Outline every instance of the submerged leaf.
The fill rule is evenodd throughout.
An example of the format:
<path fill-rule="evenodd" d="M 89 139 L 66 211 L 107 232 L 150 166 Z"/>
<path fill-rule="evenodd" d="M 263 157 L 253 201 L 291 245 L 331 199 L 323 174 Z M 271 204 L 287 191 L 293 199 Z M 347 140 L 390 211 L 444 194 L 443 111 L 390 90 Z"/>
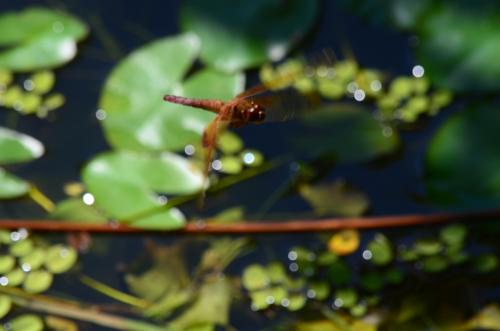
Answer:
<path fill-rule="evenodd" d="M 204 62 L 220 70 L 231 72 L 259 65 L 269 60 L 281 60 L 291 48 L 312 27 L 318 6 L 316 1 L 300 0 L 294 0 L 285 2 L 261 0 L 248 1 L 242 0 L 217 0 L 208 2 L 201 0 L 184 1 L 181 9 L 180 22 L 183 30 L 195 32 L 199 37 L 202 43 L 201 58 Z"/>
<path fill-rule="evenodd" d="M 456 206 L 462 208 L 477 208 L 496 207 L 500 198 L 500 155 L 498 151 L 498 128 L 500 124 L 500 113 L 495 105 L 490 105 L 469 108 L 452 116 L 435 134 L 428 149 L 426 157 L 426 179 L 429 195 L 433 202 L 440 204 Z"/>
<path fill-rule="evenodd" d="M 184 330 L 197 325 L 209 323 L 215 325 L 227 326 L 229 318 L 229 311 L 231 299 L 231 288 L 228 278 L 221 277 L 214 280 L 207 280 L 201 287 L 196 301 L 178 317 L 168 324 L 175 330 Z"/>
<path fill-rule="evenodd" d="M 311 186 L 312 185 L 302 185 L 299 190 L 302 197 L 312 205 L 317 215 L 321 216 L 332 215 L 352 217 L 361 215 L 368 209 L 369 203 L 368 198 L 361 192 L 350 186 L 343 180 L 338 180 L 332 184 Z"/>
<path fill-rule="evenodd" d="M 300 138 L 291 140 L 297 147 L 300 153 L 307 157 L 312 158 L 323 156 L 327 156 L 341 163 L 366 161 L 375 157 L 391 153 L 395 151 L 399 144 L 399 138 L 396 133 L 389 128 L 383 129 L 370 112 L 359 105 L 332 103 L 314 111 L 309 112 L 300 118 L 305 128 Z"/>

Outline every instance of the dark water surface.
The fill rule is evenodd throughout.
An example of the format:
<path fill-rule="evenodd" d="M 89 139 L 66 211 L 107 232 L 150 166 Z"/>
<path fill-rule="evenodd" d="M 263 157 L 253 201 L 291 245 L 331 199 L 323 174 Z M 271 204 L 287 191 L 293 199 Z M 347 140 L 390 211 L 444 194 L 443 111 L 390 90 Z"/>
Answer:
<path fill-rule="evenodd" d="M 78 181 L 81 166 L 98 153 L 109 149 L 95 114 L 101 89 L 105 79 L 112 69 L 126 54 L 152 40 L 180 32 L 177 22 L 179 1 L 54 1 L 39 1 L 17 0 L 0 2 L 0 12 L 24 8 L 32 4 L 65 9 L 89 24 L 91 31 L 88 39 L 78 45 L 78 57 L 55 72 L 57 81 L 55 90 L 65 95 L 67 101 L 64 107 L 54 112 L 48 120 L 32 117 L 12 118 L 12 112 L 0 112 L 0 123 L 15 123 L 16 130 L 30 134 L 44 143 L 47 151 L 45 157 L 14 169 L 16 174 L 35 183 L 56 202 L 66 198 L 61 188 L 69 181 Z M 433 212 L 433 207 L 418 202 L 416 198 L 424 193 L 422 179 L 422 157 L 432 132 L 457 106 L 452 106 L 417 130 L 403 133 L 404 147 L 391 161 L 369 163 L 336 167 L 328 176 L 331 181 L 342 176 L 366 193 L 372 202 L 371 215 Z M 306 54 L 315 54 L 326 48 L 331 48 L 339 55 L 343 44 L 348 44 L 362 67 L 376 68 L 394 75 L 408 75 L 415 64 L 410 47 L 411 36 L 367 23 L 330 1 L 323 1 L 320 19 L 315 29 L 299 48 Z M 83 255 L 81 259 L 86 273 L 111 285 L 125 289 L 121 274 L 116 271 L 120 265 L 129 263 L 141 255 L 144 237 L 138 235 L 116 236 L 96 236 L 97 243 L 108 239 L 109 255 Z M 213 202 L 212 211 L 234 205 L 244 203 L 247 210 L 258 210 L 270 194 L 289 177 L 289 164 L 231 188 Z M 287 136 L 300 136 L 292 122 L 257 126 L 249 126 L 238 130 L 247 147 L 256 148 L 269 157 L 280 154 L 285 147 Z M 261 238 L 262 247 L 273 246 L 276 258 L 285 260 L 288 248 L 297 245 L 314 246 L 314 237 L 310 235 L 268 236 Z M 43 211 L 30 202 L 0 203 L 0 217 L 45 217 Z M 70 279 L 55 283 L 54 292 L 70 292 L 85 300 L 97 302 L 109 300 Z M 272 212 L 292 214 L 309 210 L 307 204 L 298 196 L 282 199 L 273 207 Z M 237 272 L 248 263 L 268 260 L 268 250 L 261 248 L 256 252 L 237 260 L 229 271 Z M 255 330 L 264 325 L 244 313 L 232 322 L 241 330 Z M 156 241 L 166 243 L 176 240 L 175 236 L 151 236 Z M 89 325 L 87 330 L 98 329 Z"/>

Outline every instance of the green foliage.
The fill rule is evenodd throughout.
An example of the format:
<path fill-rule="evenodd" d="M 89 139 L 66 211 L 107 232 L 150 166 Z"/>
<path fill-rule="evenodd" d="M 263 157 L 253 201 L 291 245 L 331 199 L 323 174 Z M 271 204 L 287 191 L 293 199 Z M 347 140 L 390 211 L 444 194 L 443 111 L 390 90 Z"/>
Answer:
<path fill-rule="evenodd" d="M 257 66 L 270 59 L 280 61 L 286 54 L 312 26 L 317 13 L 318 5 L 316 1 L 296 0 L 285 2 L 260 0 L 251 2 L 239 0 L 238 1 L 218 0 L 209 2 L 197 0 L 184 1 L 180 15 L 180 22 L 183 30 L 193 32 L 200 37 L 202 43 L 201 58 L 205 63 L 217 69 L 230 72 Z"/>
<path fill-rule="evenodd" d="M 369 207 L 369 200 L 362 192 L 350 186 L 343 180 L 338 180 L 332 184 L 314 185 L 305 184 L 300 187 L 299 192 L 301 196 L 311 204 L 315 212 L 319 216 L 334 215 L 350 217 L 361 216 Z"/>
<path fill-rule="evenodd" d="M 83 169 L 82 176 L 85 183 L 90 192 L 94 195 L 97 205 L 105 211 L 107 216 L 130 222 L 130 225 L 135 226 L 162 229 L 174 229 L 180 227 L 184 224 L 184 218 L 180 211 L 174 208 L 161 208 L 165 203 L 155 192 L 170 194 L 187 194 L 196 192 L 201 189 L 203 181 L 201 171 L 192 165 L 185 159 L 174 154 L 165 153 L 158 156 L 124 151 L 122 152 L 109 152 L 96 157 Z"/>
<path fill-rule="evenodd" d="M 388 134 L 383 131 L 379 124 L 369 112 L 361 106 L 349 104 L 330 104 L 306 115 L 301 119 L 304 134 L 299 138 L 292 141 L 300 153 L 313 158 L 324 154 L 340 163 L 358 162 L 368 160 L 378 156 L 393 152 L 399 146 L 399 139 L 396 133 L 392 132 Z"/>
<path fill-rule="evenodd" d="M 243 88 L 244 77 L 239 73 L 225 74 L 206 68 L 191 76 L 183 82 L 183 80 L 199 53 L 200 45 L 199 39 L 190 33 L 155 41 L 136 50 L 118 64 L 106 81 L 99 104 L 106 114 L 102 123 L 109 143 L 115 148 L 145 151 L 181 150 L 187 145 L 199 142 L 204 128 L 214 117 L 212 113 L 179 105 L 163 102 L 162 97 L 166 94 L 172 94 L 198 98 L 202 97 L 230 99 Z"/>
<path fill-rule="evenodd" d="M 496 206 L 500 196 L 500 158 L 496 142 L 498 130 L 500 123 L 500 113 L 487 106 L 483 105 L 468 108 L 454 115 L 434 134 L 427 152 L 425 165 L 428 194 L 434 203 L 455 206 L 461 208 Z"/>
<path fill-rule="evenodd" d="M 0 52 L 0 67 L 16 71 L 29 71 L 59 66 L 71 60 L 77 53 L 76 42 L 84 38 L 87 34 L 87 28 L 81 21 L 70 15 L 62 12 L 39 7 L 32 7 L 19 12 L 8 12 L 0 15 L 0 30 L 2 34 L 0 38 L 0 45 L 6 48 Z"/>
<path fill-rule="evenodd" d="M 3 153 L 0 153 L 0 165 L 7 165 L 15 163 L 26 162 L 33 160 L 41 156 L 44 152 L 44 146 L 37 140 L 29 136 L 6 128 L 0 127 L 0 149 Z M 9 173 L 4 169 L 0 167 L 0 199 L 5 198 L 12 198 L 24 195 L 29 191 L 29 184 L 26 182 Z"/>

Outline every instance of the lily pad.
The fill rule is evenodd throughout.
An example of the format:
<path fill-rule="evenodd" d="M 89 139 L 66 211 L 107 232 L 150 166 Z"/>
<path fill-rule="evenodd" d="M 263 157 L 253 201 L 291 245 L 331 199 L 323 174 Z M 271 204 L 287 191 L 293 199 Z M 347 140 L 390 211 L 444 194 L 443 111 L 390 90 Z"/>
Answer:
<path fill-rule="evenodd" d="M 72 267 L 76 263 L 78 256 L 76 251 L 74 248 L 63 245 L 55 245 L 50 247 L 47 251 L 46 255 L 45 266 L 50 273 L 62 273 L 66 271 Z"/>
<path fill-rule="evenodd" d="M 0 153 L 0 164 L 7 164 L 30 161 L 39 157 L 44 153 L 44 147 L 39 141 L 34 138 L 7 128 L 0 127 L 0 149 L 3 153 Z"/>
<path fill-rule="evenodd" d="M 12 302 L 11 298 L 7 295 L 2 294 L 1 296 L 0 294 L 0 318 L 2 318 L 6 315 L 7 315 L 10 310 L 12 306 Z"/>
<path fill-rule="evenodd" d="M 257 264 L 253 264 L 244 269 L 242 280 L 243 286 L 248 290 L 255 290 L 263 288 L 269 285 L 271 281 L 268 274 L 266 270 L 263 266 Z"/>
<path fill-rule="evenodd" d="M 107 116 L 102 121 L 107 139 L 112 146 L 123 149 L 158 151 L 183 149 L 186 145 L 198 142 L 206 125 L 213 119 L 214 113 L 165 102 L 162 98 L 166 93 L 190 97 L 229 99 L 243 89 L 244 77 L 240 74 L 224 74 L 208 69 L 202 70 L 182 82 L 199 53 L 200 41 L 192 34 L 184 34 L 178 36 L 161 39 L 151 43 L 135 51 L 118 64 L 106 81 L 99 104 Z"/>
<path fill-rule="evenodd" d="M 372 257 L 371 262 L 376 265 L 386 265 L 392 261 L 394 257 L 393 249 L 389 240 L 384 235 L 379 233 L 375 235 L 375 238 L 367 245 L 367 249 L 372 253 Z"/>
<path fill-rule="evenodd" d="M 20 12 L 8 12 L 0 15 L 0 29 L 2 33 L 0 37 L 0 46 L 5 47 L 0 53 L 0 66 L 16 71 L 28 71 L 59 66 L 71 60 L 76 55 L 76 42 L 84 38 L 88 32 L 87 27 L 75 17 L 63 12 L 39 7 L 25 9 Z"/>
<path fill-rule="evenodd" d="M 417 49 L 418 62 L 424 66 L 426 74 L 435 84 L 457 90 L 465 91 L 476 90 L 482 91 L 486 90 L 495 91 L 500 87 L 500 64 L 497 60 L 500 49 L 500 31 L 498 27 L 500 15 L 498 10 L 491 10 L 490 6 L 459 4 L 455 2 L 448 2 L 444 5 L 436 7 L 426 15 L 418 29 L 419 45 Z"/>
<path fill-rule="evenodd" d="M 369 110 L 358 105 L 333 103 L 301 116 L 301 121 L 304 126 L 304 132 L 299 139 L 292 140 L 300 153 L 307 157 L 312 158 L 325 155 L 335 158 L 337 162 L 342 163 L 366 161 L 375 157 L 391 153 L 399 146 L 399 136 L 389 128 L 383 129 L 371 114 Z"/>
<path fill-rule="evenodd" d="M 318 5 L 316 1 L 303 0 L 277 1 L 257 0 L 253 1 L 237 0 L 217 0 L 208 2 L 201 0 L 191 0 L 183 2 L 180 15 L 180 22 L 183 30 L 196 33 L 202 41 L 201 58 L 205 63 L 218 69 L 228 72 L 254 67 L 271 60 L 280 60 L 307 32 L 312 26 L 316 16 Z"/>
<path fill-rule="evenodd" d="M 7 172 L 2 168 L 0 166 L 0 199 L 15 198 L 23 195 L 27 193 L 29 189 L 29 184 L 25 181 Z"/>
<path fill-rule="evenodd" d="M 48 289 L 52 283 L 53 279 L 53 275 L 51 273 L 44 270 L 35 270 L 37 271 L 30 272 L 27 276 L 23 283 L 23 287 L 27 292 L 32 293 L 39 293 L 44 291 Z"/>
<path fill-rule="evenodd" d="M 497 106 L 492 105 L 487 107 L 483 106 L 472 107 L 453 116 L 438 130 L 432 139 L 426 155 L 426 179 L 428 190 L 428 194 L 434 203 L 463 208 L 484 208 L 497 206 L 500 199 L 500 155 L 498 151 L 498 128 L 500 124 L 500 112 L 496 111 Z"/>
<path fill-rule="evenodd" d="M 164 153 L 159 156 L 154 156 L 138 153 L 121 151 L 123 152 L 110 152 L 102 154 L 93 159 L 83 170 L 82 176 L 86 186 L 95 198 L 95 204 L 104 210 L 108 216 L 123 220 L 134 220 L 138 222 L 138 216 L 144 220 L 134 225 L 139 226 L 142 222 L 150 224 L 155 223 L 161 218 L 163 223 L 163 228 L 178 228 L 184 224 L 184 219 L 179 211 L 173 208 L 166 211 L 159 208 L 166 202 L 156 192 L 168 194 L 188 194 L 197 192 L 201 189 L 203 182 L 203 176 L 200 170 L 195 167 L 187 160 L 177 155 L 169 153 Z M 161 215 L 154 215 L 161 211 Z"/>
<path fill-rule="evenodd" d="M 107 223 L 107 218 L 95 208 L 84 203 L 81 198 L 71 198 L 62 201 L 57 204 L 55 208 L 51 213 L 51 217 L 62 220 L 74 222 L 97 223 Z"/>
<path fill-rule="evenodd" d="M 45 328 L 42 320 L 39 316 L 32 314 L 25 314 L 18 316 L 8 322 L 10 327 L 9 330 L 16 331 L 41 331 Z"/>

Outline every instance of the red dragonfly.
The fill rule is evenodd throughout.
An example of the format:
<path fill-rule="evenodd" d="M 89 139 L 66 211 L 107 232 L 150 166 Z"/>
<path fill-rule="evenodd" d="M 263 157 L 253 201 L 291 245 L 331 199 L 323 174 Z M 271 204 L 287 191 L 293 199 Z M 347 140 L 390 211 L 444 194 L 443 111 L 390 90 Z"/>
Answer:
<path fill-rule="evenodd" d="M 274 91 L 269 90 L 266 86 L 260 85 L 249 89 L 239 94 L 229 101 L 225 101 L 214 99 L 205 99 L 189 98 L 171 95 L 165 95 L 164 100 L 168 102 L 189 106 L 206 110 L 218 114 L 204 130 L 203 135 L 202 142 L 205 149 L 205 176 L 207 176 L 210 169 L 218 134 L 228 126 L 235 127 L 240 127 L 250 123 L 259 124 L 266 120 L 275 119 L 279 116 L 279 113 L 287 115 L 279 117 L 282 119 L 287 119 L 294 108 L 289 102 L 296 101 L 295 94 L 288 90 Z"/>

